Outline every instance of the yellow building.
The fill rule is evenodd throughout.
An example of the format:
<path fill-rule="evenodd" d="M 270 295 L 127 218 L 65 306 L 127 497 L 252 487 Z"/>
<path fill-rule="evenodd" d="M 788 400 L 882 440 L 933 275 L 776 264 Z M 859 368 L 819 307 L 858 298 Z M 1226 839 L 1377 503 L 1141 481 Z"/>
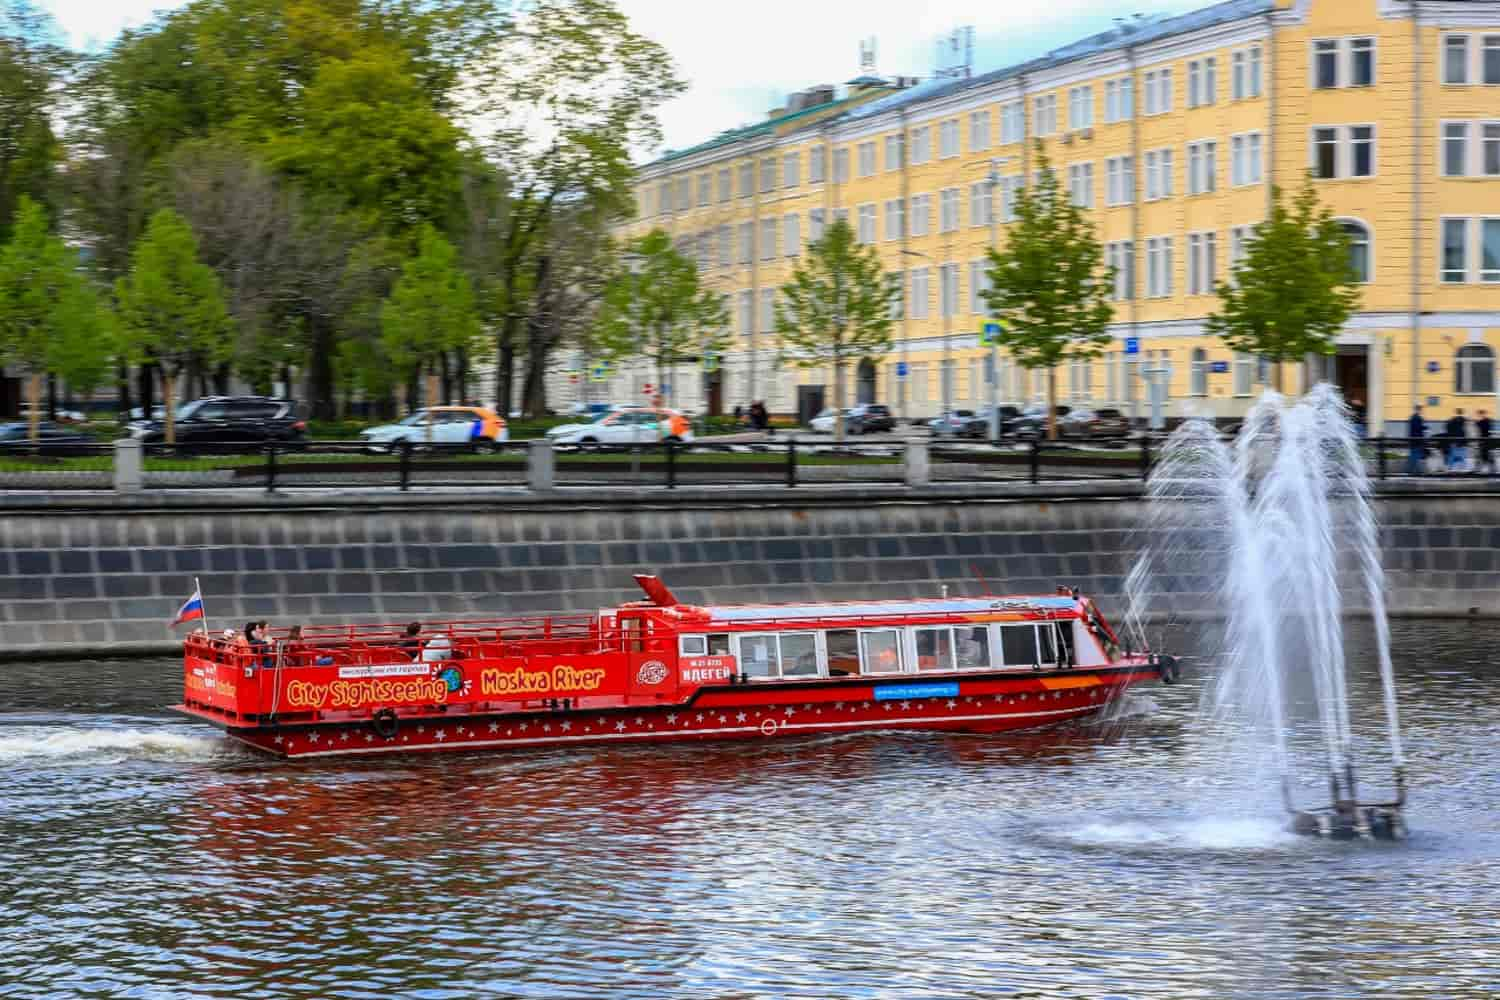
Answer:
<path fill-rule="evenodd" d="M 720 411 L 763 398 L 775 413 L 806 407 L 831 374 L 778 365 L 772 322 L 775 295 L 808 242 L 831 220 L 845 215 L 861 239 L 878 247 L 888 272 L 904 277 L 904 302 L 892 353 L 859 366 L 849 398 L 885 402 L 910 419 L 990 400 L 988 349 L 979 344 L 984 250 L 1004 237 L 1015 190 L 1030 173 L 1038 138 L 1077 202 L 1089 208 L 1110 263 L 1118 266 L 1113 346 L 1102 358 L 1057 374 L 1061 401 L 1144 411 L 1147 378 L 1166 382 L 1169 415 L 1240 416 L 1272 374 L 1253 357 L 1237 356 L 1204 332 L 1214 281 L 1224 279 L 1247 233 L 1266 213 L 1272 183 L 1295 190 L 1311 170 L 1323 201 L 1346 224 L 1364 281 L 1361 307 L 1340 337 L 1337 356 L 1286 367 L 1284 384 L 1290 391 L 1327 377 L 1394 428 L 1418 401 L 1443 418 L 1454 408 L 1495 410 L 1495 348 L 1500 345 L 1500 0 L 1231 0 L 1180 17 L 1140 18 L 1023 64 L 972 77 L 920 83 L 860 78 L 837 96 L 831 87 L 808 91 L 761 122 L 640 168 L 637 215 L 619 234 L 630 237 L 661 226 L 698 260 L 707 283 L 730 297 L 736 344 L 711 373 L 688 361 L 671 378 L 671 399 L 686 410 Z M 1000 358 L 996 395 L 1006 403 L 1041 399 L 1042 383 Z M 592 396 L 638 397 L 653 373 L 624 371 Z"/>

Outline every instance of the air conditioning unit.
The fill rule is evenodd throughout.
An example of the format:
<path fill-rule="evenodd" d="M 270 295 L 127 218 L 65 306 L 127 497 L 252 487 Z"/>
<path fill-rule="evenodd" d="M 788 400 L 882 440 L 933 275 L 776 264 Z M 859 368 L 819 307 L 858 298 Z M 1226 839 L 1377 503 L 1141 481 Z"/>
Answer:
<path fill-rule="evenodd" d="M 1059 141 L 1065 145 L 1071 145 L 1074 140 L 1074 132 L 1066 132 L 1061 135 Z"/>

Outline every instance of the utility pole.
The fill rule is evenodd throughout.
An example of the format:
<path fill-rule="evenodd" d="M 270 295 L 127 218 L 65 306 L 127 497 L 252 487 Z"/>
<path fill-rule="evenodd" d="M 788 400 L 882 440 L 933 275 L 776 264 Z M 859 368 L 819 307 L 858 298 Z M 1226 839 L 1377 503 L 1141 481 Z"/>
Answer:
<path fill-rule="evenodd" d="M 997 443 L 1000 439 L 1001 427 L 999 408 L 1000 377 L 998 343 L 992 339 L 990 346 L 990 417 L 989 422 L 990 440 Z M 1010 157 L 990 159 L 990 171 L 988 177 L 990 196 L 989 195 L 990 249 L 998 252 L 999 220 L 999 207 L 996 200 L 1000 180 L 999 167 L 1009 161 Z"/>

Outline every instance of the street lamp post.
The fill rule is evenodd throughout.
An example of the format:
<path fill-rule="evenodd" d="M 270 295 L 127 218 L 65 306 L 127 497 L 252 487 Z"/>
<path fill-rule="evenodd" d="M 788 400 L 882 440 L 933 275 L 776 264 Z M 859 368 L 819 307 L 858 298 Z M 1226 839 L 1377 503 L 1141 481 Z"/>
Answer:
<path fill-rule="evenodd" d="M 1000 438 L 1001 426 L 999 407 L 1000 370 L 998 364 L 999 359 L 997 339 L 990 342 L 990 404 L 989 427 L 991 442 L 998 442 Z M 1009 162 L 1011 157 L 991 158 L 988 177 L 989 193 L 990 250 L 998 250 L 999 214 L 996 203 L 996 193 L 1000 182 L 999 167 Z"/>

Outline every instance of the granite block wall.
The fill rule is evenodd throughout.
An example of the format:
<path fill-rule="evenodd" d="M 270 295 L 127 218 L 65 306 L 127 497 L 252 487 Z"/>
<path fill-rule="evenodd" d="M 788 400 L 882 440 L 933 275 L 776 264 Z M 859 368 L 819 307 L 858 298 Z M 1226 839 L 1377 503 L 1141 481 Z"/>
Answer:
<path fill-rule="evenodd" d="M 901 597 L 978 592 L 977 571 L 997 593 L 1047 591 L 1064 582 L 1096 596 L 1108 612 L 1119 613 L 1124 580 L 1143 538 L 1140 500 L 988 502 L 914 500 L 857 506 L 704 503 L 646 509 L 623 505 L 487 508 L 443 502 L 386 509 L 342 509 L 336 505 L 226 510 L 95 510 L 64 512 L 7 512 L 0 520 L 0 654 L 45 650 L 131 651 L 159 647 L 173 637 L 166 623 L 200 579 L 211 624 L 219 628 L 263 617 L 279 624 L 492 616 L 536 611 L 594 609 L 639 597 L 631 573 L 656 572 L 686 601 L 708 603 Z M 1500 613 L 1500 504 L 1493 497 L 1452 497 L 1380 499 L 1390 607 L 1399 613 Z M 1168 581 L 1170 604 L 1191 611 L 1206 581 L 1188 575 Z"/>

